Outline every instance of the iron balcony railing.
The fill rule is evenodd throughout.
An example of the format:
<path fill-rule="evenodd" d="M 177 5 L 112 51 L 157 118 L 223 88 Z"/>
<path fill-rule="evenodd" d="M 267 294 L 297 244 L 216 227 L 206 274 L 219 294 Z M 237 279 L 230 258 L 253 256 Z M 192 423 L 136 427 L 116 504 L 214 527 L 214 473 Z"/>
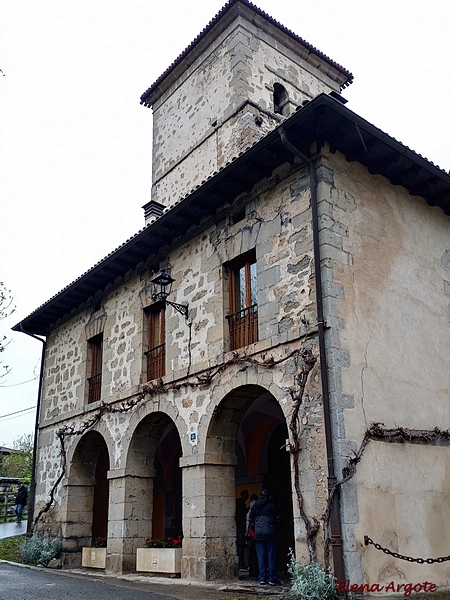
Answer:
<path fill-rule="evenodd" d="M 101 381 L 102 377 L 101 373 L 88 378 L 88 384 L 89 388 L 88 393 L 88 403 L 92 403 L 100 400 L 101 396 Z"/>
<path fill-rule="evenodd" d="M 162 344 L 149 350 L 145 353 L 147 358 L 147 381 L 149 381 L 163 377 L 165 374 L 165 344 Z"/>
<path fill-rule="evenodd" d="M 231 349 L 234 350 L 251 344 L 258 341 L 258 314 L 257 303 L 247 308 L 242 309 L 232 314 L 227 316 L 230 330 L 230 339 Z"/>

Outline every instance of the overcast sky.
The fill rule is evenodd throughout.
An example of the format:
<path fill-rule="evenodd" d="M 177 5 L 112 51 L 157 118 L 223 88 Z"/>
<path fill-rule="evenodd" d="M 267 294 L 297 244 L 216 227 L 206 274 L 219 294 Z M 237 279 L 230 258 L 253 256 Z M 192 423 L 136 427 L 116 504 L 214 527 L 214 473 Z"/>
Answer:
<path fill-rule="evenodd" d="M 144 226 L 142 205 L 150 200 L 152 110 L 139 105 L 140 96 L 207 24 L 225 2 L 217 0 L 0 0 L 0 70 L 0 172 L 0 280 L 14 292 L 17 309 L 12 317 L 0 323 L 0 329 L 12 340 L 0 359 L 13 368 L 9 376 L 0 380 L 0 445 L 11 446 L 15 438 L 33 431 L 41 344 L 28 336 L 12 333 L 9 329 Z M 322 0 L 314 2 L 299 0 L 259 0 L 256 5 L 353 73 L 355 81 L 344 93 L 349 108 L 444 169 L 450 170 L 450 122 L 448 105 L 450 50 L 448 30 L 450 3 L 446 0 L 415 2 L 408 0 Z"/>

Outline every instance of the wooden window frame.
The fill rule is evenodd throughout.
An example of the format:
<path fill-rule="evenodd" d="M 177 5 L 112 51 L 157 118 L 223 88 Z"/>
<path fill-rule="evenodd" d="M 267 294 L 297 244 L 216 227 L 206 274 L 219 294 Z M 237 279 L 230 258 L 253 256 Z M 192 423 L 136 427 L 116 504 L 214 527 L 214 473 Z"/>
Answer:
<path fill-rule="evenodd" d="M 146 346 L 147 350 L 144 353 L 146 358 L 145 362 L 146 376 L 147 381 L 160 379 L 166 374 L 165 361 L 165 305 L 161 302 L 148 307 L 145 311 L 146 325 Z M 156 317 L 158 317 L 158 325 L 156 322 Z M 155 331 L 158 326 L 159 332 Z"/>
<path fill-rule="evenodd" d="M 99 401 L 101 398 L 102 378 L 103 360 L 103 332 L 88 340 L 89 365 L 87 382 L 88 386 L 87 399 L 87 403 L 90 404 Z"/>
<path fill-rule="evenodd" d="M 251 274 L 251 269 L 252 265 L 256 265 L 256 255 L 254 249 L 232 261 L 228 264 L 229 273 L 230 314 L 228 316 L 230 335 L 230 349 L 235 350 L 249 345 L 258 341 L 258 303 L 252 297 Z M 235 274 L 244 268 L 245 288 L 245 306 L 238 306 L 236 300 L 237 294 Z"/>

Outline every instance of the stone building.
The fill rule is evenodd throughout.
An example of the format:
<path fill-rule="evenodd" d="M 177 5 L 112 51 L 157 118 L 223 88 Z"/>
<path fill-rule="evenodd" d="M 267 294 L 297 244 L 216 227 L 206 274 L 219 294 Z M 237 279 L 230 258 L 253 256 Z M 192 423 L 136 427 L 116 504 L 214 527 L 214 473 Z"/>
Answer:
<path fill-rule="evenodd" d="M 154 113 L 152 200 L 144 206 L 146 227 L 17 325 L 14 329 L 46 339 L 40 396 L 34 511 L 38 530 L 49 529 L 63 538 L 66 564 L 79 564 L 81 548 L 98 536 L 107 536 L 106 570 L 116 572 L 135 570 L 136 552 L 147 537 L 183 536 L 182 577 L 202 580 L 236 577 L 235 499 L 243 488 L 255 494 L 268 485 L 283 514 L 279 543 L 280 570 L 285 570 L 289 548 L 307 560 L 315 540 L 320 561 L 331 541 L 331 562 L 338 577 L 369 586 L 427 580 L 441 586 L 449 584 L 447 563 L 416 565 L 365 545 L 365 536 L 399 554 L 425 558 L 447 555 L 450 453 L 445 432 L 449 426 L 450 176 L 347 108 L 340 92 L 353 81 L 350 73 L 246 0 L 231 0 L 140 99 Z M 328 520 L 327 499 L 338 481 Z"/>

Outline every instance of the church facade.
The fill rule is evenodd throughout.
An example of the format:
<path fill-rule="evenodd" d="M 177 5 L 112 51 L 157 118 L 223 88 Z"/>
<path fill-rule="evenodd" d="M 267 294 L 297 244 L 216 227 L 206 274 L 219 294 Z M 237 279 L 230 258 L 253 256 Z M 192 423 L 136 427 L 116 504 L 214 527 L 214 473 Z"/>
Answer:
<path fill-rule="evenodd" d="M 183 536 L 181 577 L 200 580 L 232 578 L 237 576 L 235 500 L 243 489 L 256 494 L 268 486 L 283 515 L 278 541 L 280 573 L 285 571 L 291 547 L 299 559 L 329 561 L 338 579 L 369 586 L 415 581 L 417 576 L 441 586 L 450 584 L 445 563 L 415 564 L 394 556 L 427 557 L 447 556 L 450 452 L 446 432 L 449 428 L 450 176 L 348 109 L 340 93 L 353 79 L 350 73 L 248 1 L 230 0 L 194 41 L 141 97 L 141 104 L 154 110 L 152 199 L 144 206 L 146 227 L 17 325 L 14 329 L 45 338 L 34 489 L 35 529 L 63 537 L 65 565 L 80 564 L 81 549 L 97 537 L 107 537 L 106 569 L 111 572 L 135 571 L 137 550 L 147 539 Z M 371 540 L 392 552 L 379 552 Z"/>

